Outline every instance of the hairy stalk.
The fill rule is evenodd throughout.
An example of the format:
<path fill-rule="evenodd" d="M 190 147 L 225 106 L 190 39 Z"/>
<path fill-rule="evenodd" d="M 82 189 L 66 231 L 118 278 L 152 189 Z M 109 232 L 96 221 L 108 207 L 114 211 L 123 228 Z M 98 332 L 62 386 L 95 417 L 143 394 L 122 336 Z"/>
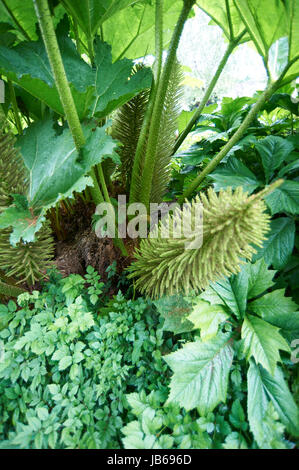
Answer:
<path fill-rule="evenodd" d="M 161 74 L 162 67 L 163 45 L 163 0 L 156 0 L 155 21 L 155 53 L 154 74 L 155 78 L 157 85 Z"/>
<path fill-rule="evenodd" d="M 40 27 L 50 63 L 54 75 L 55 81 L 65 114 L 77 149 L 79 153 L 85 143 L 85 139 L 73 97 L 69 86 L 64 67 L 58 44 L 54 28 L 52 19 L 47 0 L 34 0 L 35 7 Z M 90 173 L 93 180 L 94 186 L 90 190 L 94 201 L 97 205 L 105 200 L 100 189 L 94 168 L 93 168 Z M 89 44 L 89 51 L 91 54 L 91 62 L 93 62 L 93 49 L 92 44 Z M 122 239 L 121 241 L 123 250 L 126 251 Z"/>
<path fill-rule="evenodd" d="M 193 193 L 200 184 L 218 165 L 231 149 L 240 139 L 251 123 L 254 119 L 265 103 L 271 96 L 277 88 L 277 82 L 276 82 L 269 85 L 252 108 L 248 114 L 239 128 L 227 143 L 221 150 L 209 163 L 205 168 L 193 181 L 187 188 L 179 200 L 180 204 Z"/>
<path fill-rule="evenodd" d="M 47 0 L 34 0 L 36 12 L 51 67 L 61 102 L 78 152 L 85 145 L 85 139 L 77 111 L 67 78 L 59 48 L 55 32 L 52 19 Z M 90 189 L 95 203 L 99 203 L 103 201 L 103 198 L 93 169 L 90 174 L 93 180 L 94 187 Z"/>
<path fill-rule="evenodd" d="M 155 164 L 155 156 L 157 148 L 157 137 L 159 129 L 161 116 L 163 111 L 164 102 L 167 91 L 168 83 L 176 57 L 176 52 L 183 29 L 184 25 L 195 2 L 195 0 L 184 0 L 184 5 L 174 31 L 171 42 L 166 61 L 158 87 L 158 89 L 153 108 L 153 112 L 149 129 L 149 133 L 146 153 L 143 173 L 142 177 L 143 185 L 140 198 L 141 202 L 145 204 L 148 209 L 149 206 L 151 189 Z"/>
<path fill-rule="evenodd" d="M 12 297 L 16 298 L 17 297 L 21 294 L 26 292 L 26 290 L 19 287 L 15 286 L 5 283 L 0 280 L 0 296 L 2 295 L 6 297 Z"/>
<path fill-rule="evenodd" d="M 192 129 L 194 125 L 201 115 L 203 110 L 207 103 L 218 81 L 220 76 L 226 65 L 229 58 L 233 51 L 240 42 L 241 38 L 244 36 L 245 32 L 244 30 L 236 39 L 230 42 L 220 63 L 207 89 L 203 98 L 202 99 L 199 107 L 188 123 L 186 127 L 179 136 L 177 140 L 173 150 L 174 155 Z"/>
<path fill-rule="evenodd" d="M 80 40 L 78 28 L 78 24 L 76 20 L 73 17 L 73 25 L 75 38 L 77 50 L 80 56 L 82 55 L 81 43 Z"/>
<path fill-rule="evenodd" d="M 156 72 L 154 76 L 154 82 L 151 89 L 147 108 L 139 136 L 136 149 L 132 170 L 130 188 L 129 203 L 131 204 L 138 201 L 140 188 L 138 184 L 142 170 L 141 166 L 143 153 L 145 146 L 151 121 L 155 101 L 161 76 L 163 52 L 163 0 L 156 0 L 155 23 L 155 34 Z"/>
<path fill-rule="evenodd" d="M 16 98 L 14 87 L 11 81 L 12 80 L 8 80 L 8 85 L 13 111 L 14 114 L 16 127 L 19 135 L 21 135 L 23 134 L 23 130 L 20 118 L 19 111 L 17 103 Z"/>

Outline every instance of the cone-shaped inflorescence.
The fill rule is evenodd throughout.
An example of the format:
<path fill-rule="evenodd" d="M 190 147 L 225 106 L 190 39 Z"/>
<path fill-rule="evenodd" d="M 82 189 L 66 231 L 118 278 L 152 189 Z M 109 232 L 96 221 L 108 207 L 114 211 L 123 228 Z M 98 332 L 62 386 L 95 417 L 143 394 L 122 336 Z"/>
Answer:
<path fill-rule="evenodd" d="M 20 283 L 25 283 L 28 285 L 33 285 L 36 281 L 41 279 L 45 276 L 47 269 L 51 267 L 51 259 L 53 258 L 54 250 L 54 241 L 49 222 L 47 221 L 35 236 L 35 242 L 27 243 L 20 242 L 15 246 L 11 246 L 9 239 L 10 237 L 10 229 L 0 230 L 0 269 L 4 270 L 6 275 L 15 279 Z"/>
<path fill-rule="evenodd" d="M 198 196 L 190 203 L 185 203 L 185 210 L 177 209 L 173 215 L 167 216 L 169 226 L 176 227 L 185 226 L 185 230 L 179 239 L 172 236 L 165 238 L 165 233 L 167 226 L 167 220 L 163 219 L 152 233 L 152 238 L 143 239 L 135 255 L 136 260 L 129 268 L 129 277 L 136 279 L 135 283 L 139 291 L 153 298 L 193 290 L 203 290 L 212 282 L 240 271 L 240 265 L 251 258 L 256 251 L 252 245 L 261 246 L 268 230 L 270 217 L 265 211 L 266 207 L 262 199 L 266 191 L 250 196 L 239 187 L 234 192 L 229 188 L 216 194 L 212 188 L 207 191 L 207 195 Z M 195 212 L 202 203 L 202 219 L 196 216 Z M 202 233 L 202 245 L 198 244 Z M 173 235 L 174 231 L 168 232 Z"/>
<path fill-rule="evenodd" d="M 134 97 L 119 109 L 114 119 L 112 129 L 112 137 L 119 140 L 122 145 L 118 152 L 121 160 L 121 175 L 124 186 L 129 187 L 133 164 L 134 157 L 143 121 L 148 103 L 150 90 L 144 90 Z M 141 64 L 137 64 L 133 71 L 133 75 L 144 66 Z"/>
<path fill-rule="evenodd" d="M 25 192 L 27 184 L 26 171 L 21 156 L 14 146 L 15 144 L 15 138 L 13 134 L 7 130 L 5 121 L 2 119 L 0 122 L 0 212 L 7 208 L 11 204 L 12 200 L 9 194 L 22 194 Z"/>
<path fill-rule="evenodd" d="M 25 243 L 21 242 L 14 247 L 10 245 L 10 237 L 11 229 L 6 229 L 0 230 L 0 268 L 4 271 L 6 276 L 14 278 L 19 284 L 24 282 L 32 286 L 37 280 L 42 278 L 50 264 L 54 251 L 54 242 L 48 221 L 36 235 L 36 240 L 32 243 Z M 12 202 L 11 194 L 25 194 L 27 187 L 27 173 L 20 155 L 14 146 L 15 140 L 13 134 L 6 129 L 6 124 L 2 121 L 0 125 L 0 213 L 10 206 Z"/>

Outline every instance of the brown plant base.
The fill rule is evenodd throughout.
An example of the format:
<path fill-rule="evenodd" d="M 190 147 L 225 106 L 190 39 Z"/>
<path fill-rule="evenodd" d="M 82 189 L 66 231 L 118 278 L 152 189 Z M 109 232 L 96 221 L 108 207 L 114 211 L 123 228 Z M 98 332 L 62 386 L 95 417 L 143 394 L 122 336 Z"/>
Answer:
<path fill-rule="evenodd" d="M 134 247 L 131 239 L 126 244 L 127 248 L 131 256 L 124 258 L 118 248 L 114 246 L 112 239 L 99 239 L 91 228 L 88 228 L 77 234 L 76 239 L 71 242 L 58 242 L 56 246 L 56 256 L 54 263 L 64 278 L 71 274 L 76 274 L 85 275 L 87 266 L 92 266 L 100 275 L 103 282 L 108 281 L 107 268 L 115 261 L 118 275 L 132 262 Z M 114 290 L 111 294 L 117 293 Z"/>

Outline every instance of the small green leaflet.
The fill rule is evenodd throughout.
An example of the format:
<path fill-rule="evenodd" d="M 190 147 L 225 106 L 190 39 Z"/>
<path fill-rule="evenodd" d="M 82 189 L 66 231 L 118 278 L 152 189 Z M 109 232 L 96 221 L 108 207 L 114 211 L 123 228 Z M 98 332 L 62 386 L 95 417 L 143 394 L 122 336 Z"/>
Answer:
<path fill-rule="evenodd" d="M 97 39 L 95 43 L 95 55 L 96 71 L 94 79 L 95 92 L 92 104 L 90 107 L 90 115 L 100 117 L 106 116 L 116 109 L 124 104 L 145 88 L 150 88 L 152 80 L 152 74 L 149 68 L 143 68 L 130 77 L 133 66 L 133 62 L 127 59 L 123 59 L 112 63 L 111 46 Z"/>
<path fill-rule="evenodd" d="M 160 314 L 164 319 L 163 330 L 170 331 L 176 334 L 184 333 L 193 330 L 194 326 L 187 318 L 190 313 L 192 309 L 192 305 L 187 299 L 180 295 L 176 295 L 172 296 L 164 297 L 154 302 L 154 304 Z"/>
<path fill-rule="evenodd" d="M 191 313 L 188 317 L 188 320 L 194 324 L 194 329 L 200 328 L 200 335 L 203 342 L 207 341 L 217 335 L 219 324 L 225 321 L 228 317 L 227 313 L 221 305 L 210 305 L 209 303 L 202 300 L 197 300 L 195 305 Z"/>
<path fill-rule="evenodd" d="M 263 318 L 269 314 L 282 315 L 295 312 L 298 308 L 297 304 L 290 298 L 285 296 L 285 289 L 277 289 L 257 299 L 250 303 L 250 310 Z"/>
<path fill-rule="evenodd" d="M 279 289 L 267 294 L 260 298 L 255 300 L 249 304 L 249 309 L 260 316 L 266 321 L 279 328 L 282 335 L 290 342 L 299 337 L 299 318 L 298 305 L 290 298 L 284 296 L 285 290 L 283 289 Z"/>
<path fill-rule="evenodd" d="M 284 338 L 279 334 L 279 328 L 273 326 L 263 320 L 251 315 L 247 315 L 244 320 L 242 327 L 241 336 L 244 341 L 244 351 L 248 361 L 250 357 L 254 357 L 257 363 L 259 363 L 273 375 L 275 371 L 276 365 L 280 360 L 279 350 L 290 352 L 290 348 Z"/>
<path fill-rule="evenodd" d="M 242 270 L 237 276 L 231 276 L 230 278 L 226 278 L 220 281 L 210 284 L 209 288 L 204 291 L 200 296 L 200 298 L 209 302 L 213 305 L 217 304 L 220 305 L 225 305 L 235 314 L 237 318 L 242 318 L 245 313 L 247 302 L 247 292 L 248 288 L 247 275 L 246 271 Z"/>
<path fill-rule="evenodd" d="M 272 215 L 284 212 L 292 214 L 299 214 L 299 181 L 293 181 L 285 180 L 282 185 L 270 194 L 264 198 L 270 210 Z"/>
<path fill-rule="evenodd" d="M 196 407 L 203 416 L 210 412 L 221 402 L 225 402 L 226 398 L 229 372 L 231 367 L 234 353 L 230 341 L 231 337 L 230 334 L 220 334 L 205 343 L 199 340 L 192 343 L 188 343 L 181 349 L 164 357 L 167 363 L 174 372 L 170 385 L 170 393 L 167 403 L 177 403 L 188 411 Z"/>
<path fill-rule="evenodd" d="M 274 283 L 272 280 L 276 272 L 276 271 L 268 269 L 264 259 L 261 259 L 254 263 L 247 263 L 242 269 L 246 270 L 248 274 L 248 295 L 247 293 L 248 300 L 258 296 L 266 291 L 266 290 L 274 285 Z"/>
<path fill-rule="evenodd" d="M 256 364 L 251 359 L 247 377 L 248 381 L 248 417 L 251 430 L 258 444 L 265 440 L 265 432 L 270 432 L 264 427 L 268 425 L 264 418 L 269 408 L 269 403 L 271 401 L 280 419 L 290 433 L 295 436 L 299 435 L 298 409 L 294 400 L 285 382 L 281 369 L 277 367 L 273 376 L 268 373 L 262 366 Z"/>
<path fill-rule="evenodd" d="M 253 257 L 253 262 L 263 257 L 267 265 L 271 265 L 272 264 L 275 269 L 282 269 L 287 263 L 294 247 L 295 235 L 295 221 L 288 217 L 281 217 L 271 221 L 270 230 L 267 235 L 267 239 L 263 242 L 263 247 L 257 249 L 257 253 Z"/>

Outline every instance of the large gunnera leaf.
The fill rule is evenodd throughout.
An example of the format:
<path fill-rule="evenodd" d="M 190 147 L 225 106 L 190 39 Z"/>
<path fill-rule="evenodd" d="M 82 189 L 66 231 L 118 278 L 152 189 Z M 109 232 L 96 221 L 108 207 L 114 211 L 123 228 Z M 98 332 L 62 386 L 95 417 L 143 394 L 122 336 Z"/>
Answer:
<path fill-rule="evenodd" d="M 87 185 L 92 186 L 92 180 L 87 175 L 91 167 L 99 163 L 106 157 L 116 158 L 114 151 L 116 144 L 105 132 L 106 127 L 98 128 L 91 132 L 90 126 L 83 129 L 88 137 L 80 155 L 76 149 L 69 129 L 65 129 L 61 135 L 57 135 L 53 127 L 53 122 L 49 119 L 39 122 L 30 126 L 18 142 L 25 165 L 29 173 L 29 188 L 27 197 L 17 201 L 0 216 L 0 228 L 13 227 L 11 242 L 15 244 L 22 239 L 26 242 L 34 241 L 34 235 L 40 227 L 44 215 L 49 208 L 54 206 L 60 199 L 72 196 L 73 192 L 80 192 L 85 189 Z"/>

